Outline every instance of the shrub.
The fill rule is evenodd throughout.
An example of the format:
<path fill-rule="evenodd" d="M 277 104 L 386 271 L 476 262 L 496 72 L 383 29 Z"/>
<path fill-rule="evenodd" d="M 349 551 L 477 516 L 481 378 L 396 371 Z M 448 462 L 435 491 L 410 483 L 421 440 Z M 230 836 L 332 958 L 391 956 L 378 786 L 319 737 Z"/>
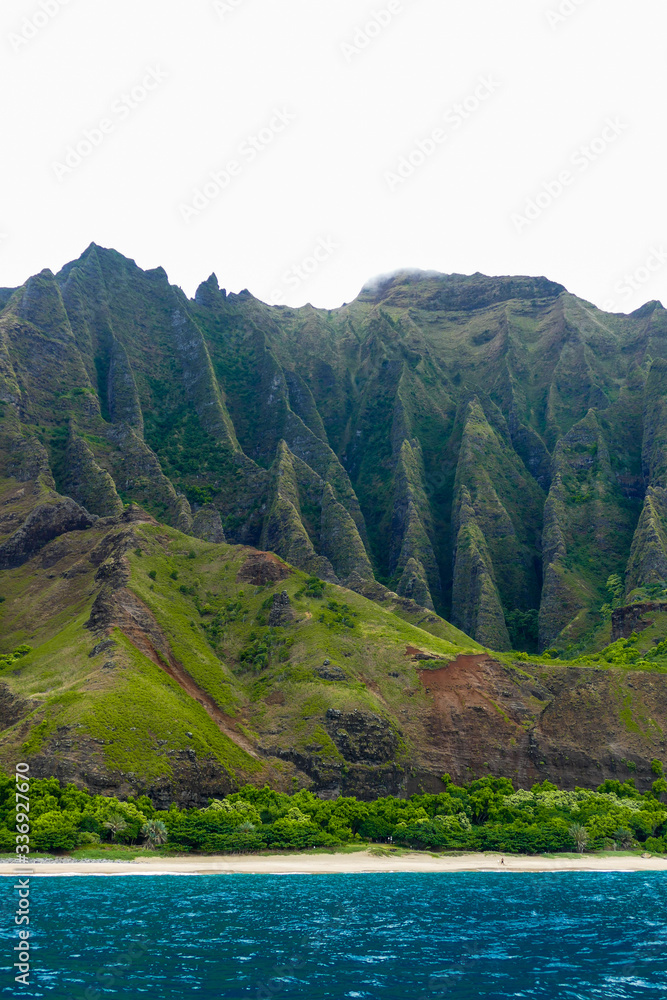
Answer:
<path fill-rule="evenodd" d="M 100 836 L 96 833 L 84 831 L 79 833 L 79 846 L 90 846 L 99 845 L 101 841 Z"/>
<path fill-rule="evenodd" d="M 308 577 L 304 591 L 306 596 L 318 599 L 322 599 L 327 585 L 317 577 Z"/>
<path fill-rule="evenodd" d="M 628 849 L 632 847 L 634 843 L 632 833 L 628 830 L 624 828 L 618 828 L 613 835 L 618 849 Z"/>
<path fill-rule="evenodd" d="M 35 819 L 31 825 L 31 846 L 33 850 L 42 851 L 50 851 L 71 850 L 78 846 L 80 834 L 77 828 L 75 817 L 54 810 L 43 814 Z"/>
<path fill-rule="evenodd" d="M 8 666 L 13 664 L 32 651 L 32 647 L 26 644 L 22 644 L 12 651 L 11 653 L 0 656 L 0 667 L 4 666 Z"/>

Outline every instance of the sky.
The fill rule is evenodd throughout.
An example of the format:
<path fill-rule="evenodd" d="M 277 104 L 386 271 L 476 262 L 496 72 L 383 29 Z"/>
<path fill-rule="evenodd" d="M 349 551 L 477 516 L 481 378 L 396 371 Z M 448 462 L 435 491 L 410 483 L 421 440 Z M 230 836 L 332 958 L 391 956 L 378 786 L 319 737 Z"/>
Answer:
<path fill-rule="evenodd" d="M 230 292 L 247 288 L 263 301 L 333 308 L 355 297 L 368 279 L 406 267 L 461 273 L 544 275 L 608 311 L 629 312 L 652 298 L 667 304 L 667 199 L 665 195 L 665 101 L 667 5 L 659 0 L 325 0 L 4 0 L 0 14 L 3 140 L 0 146 L 0 286 L 17 286 L 45 266 L 55 271 L 94 242 L 120 251 L 146 269 L 160 265 L 190 296 L 212 271 Z"/>

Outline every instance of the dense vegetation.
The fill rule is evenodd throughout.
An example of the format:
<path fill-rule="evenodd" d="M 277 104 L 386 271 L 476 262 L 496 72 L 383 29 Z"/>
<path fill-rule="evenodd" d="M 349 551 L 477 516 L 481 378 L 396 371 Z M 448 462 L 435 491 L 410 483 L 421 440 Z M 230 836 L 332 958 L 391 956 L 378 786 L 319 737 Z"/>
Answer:
<path fill-rule="evenodd" d="M 346 797 L 324 801 L 305 789 L 292 795 L 248 786 L 222 800 L 210 800 L 207 809 L 180 809 L 174 804 L 169 811 L 156 811 L 147 796 L 122 802 L 115 798 L 90 795 L 72 785 L 63 786 L 54 778 L 32 780 L 30 818 L 32 851 L 62 851 L 109 842 L 145 845 L 174 852 L 228 853 L 326 848 L 361 842 L 387 842 L 419 850 L 498 851 L 528 854 L 592 850 L 641 849 L 659 853 L 667 852 L 667 806 L 660 799 L 667 790 L 661 762 L 653 761 L 656 778 L 651 790 L 641 795 L 631 781 L 606 780 L 597 790 L 562 791 L 546 780 L 529 790 L 515 790 L 509 779 L 487 777 L 459 787 L 444 775 L 446 790 L 439 794 L 418 794 L 406 800 L 388 796 L 369 803 Z M 3 776 L 0 780 L 0 850 L 12 851 L 15 841 L 14 781 Z"/>
<path fill-rule="evenodd" d="M 146 273 L 115 251 L 93 246 L 55 275 L 46 269 L 1 303 L 0 324 L 3 358 L 0 387 L 0 461 L 35 469 L 93 514 L 108 517 L 132 500 L 169 525 L 209 538 L 212 513 L 201 517 L 201 505 L 211 505 L 230 542 L 267 548 L 309 573 L 359 589 L 381 585 L 441 614 L 481 644 L 497 650 L 555 648 L 570 658 L 579 644 L 591 649 L 594 632 L 614 603 L 665 590 L 665 400 L 667 311 L 655 301 L 630 316 L 605 314 L 547 279 L 401 273 L 368 285 L 353 302 L 334 310 L 271 308 L 247 294 L 227 295 L 212 275 L 189 301 L 160 268 Z M 62 345 L 56 379 L 44 376 L 54 366 L 43 363 L 56 341 Z M 608 579 L 617 581 L 609 601 Z"/>
<path fill-rule="evenodd" d="M 0 298 L 0 767 L 52 758 L 77 784 L 197 803 L 249 784 L 357 797 L 398 796 L 449 771 L 458 783 L 495 772 L 528 783 L 546 778 L 562 787 L 633 776 L 642 793 L 655 781 L 650 762 L 664 744 L 667 687 L 667 310 L 655 302 L 629 316 L 605 314 L 545 279 L 401 273 L 366 287 L 354 302 L 334 310 L 269 308 L 248 294 L 226 295 L 213 275 L 189 301 L 160 268 L 146 273 L 116 252 L 94 246 L 56 275 L 47 270 Z M 264 844 L 273 824 L 247 819 Z M 87 834 L 108 837 L 105 817 Z"/>

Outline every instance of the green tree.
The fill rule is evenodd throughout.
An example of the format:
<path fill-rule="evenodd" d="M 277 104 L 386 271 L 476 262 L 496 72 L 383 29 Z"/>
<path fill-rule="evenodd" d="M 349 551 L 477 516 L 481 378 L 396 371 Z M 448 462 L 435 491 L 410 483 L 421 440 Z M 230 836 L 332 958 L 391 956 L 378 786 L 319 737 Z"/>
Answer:
<path fill-rule="evenodd" d="M 533 652 L 537 651 L 539 635 L 539 612 L 535 609 L 524 611 L 517 609 L 505 613 L 506 624 L 513 649 L 526 652 Z"/>
<path fill-rule="evenodd" d="M 617 607 L 624 595 L 624 586 L 621 577 L 617 574 L 611 574 L 607 580 L 606 587 L 612 606 Z"/>
<path fill-rule="evenodd" d="M 58 811 L 43 813 L 32 822 L 31 837 L 31 846 L 33 850 L 42 851 L 65 851 L 74 849 L 79 844 L 79 836 L 77 828 L 77 817 L 72 814 L 64 814 Z"/>
<path fill-rule="evenodd" d="M 119 834 L 123 833 L 127 830 L 127 825 L 123 816 L 119 813 L 112 813 L 103 824 L 104 828 L 110 831 L 112 840 L 116 840 Z"/>
<path fill-rule="evenodd" d="M 568 832 L 575 844 L 576 849 L 578 853 L 584 853 L 588 840 L 588 833 L 585 827 L 579 823 L 574 823 L 569 826 Z"/>
<path fill-rule="evenodd" d="M 168 832 L 165 823 L 159 820 L 152 819 L 144 823 L 141 829 L 141 833 L 146 839 L 150 848 L 155 848 L 164 845 L 168 839 Z"/>

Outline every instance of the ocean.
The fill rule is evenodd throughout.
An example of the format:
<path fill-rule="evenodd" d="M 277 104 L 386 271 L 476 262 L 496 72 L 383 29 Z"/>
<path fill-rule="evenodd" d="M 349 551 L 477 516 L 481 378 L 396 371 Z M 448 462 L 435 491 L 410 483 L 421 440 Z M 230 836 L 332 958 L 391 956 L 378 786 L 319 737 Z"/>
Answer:
<path fill-rule="evenodd" d="M 17 941 L 14 914 L 17 904 L 14 878 L 0 878 L 0 997 L 46 997 L 55 1000 L 107 1000 L 111 998 L 263 1000 L 370 998 L 374 1000 L 463 1000 L 469 998 L 645 998 L 667 998 L 667 873 L 431 873 L 427 874 L 147 876 L 32 878 L 30 883 L 31 985 L 15 984 L 12 951 Z"/>

